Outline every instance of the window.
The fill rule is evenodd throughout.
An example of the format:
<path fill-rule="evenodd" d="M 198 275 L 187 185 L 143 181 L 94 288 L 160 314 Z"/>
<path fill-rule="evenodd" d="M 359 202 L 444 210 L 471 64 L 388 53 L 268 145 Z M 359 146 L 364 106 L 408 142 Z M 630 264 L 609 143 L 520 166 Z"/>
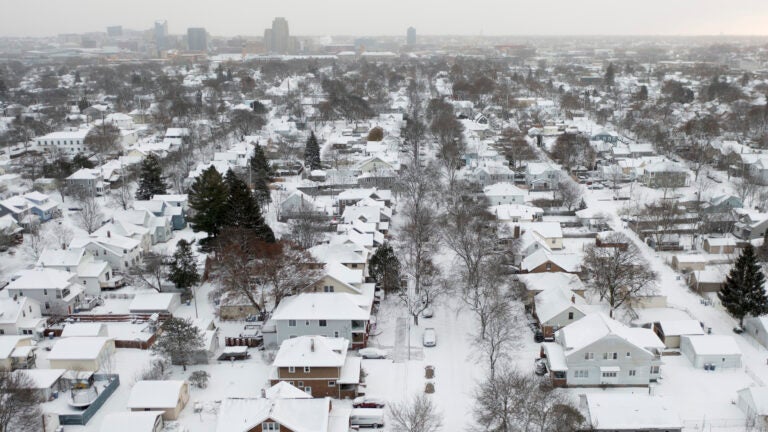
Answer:
<path fill-rule="evenodd" d="M 336 338 L 340 337 L 340 335 L 339 331 L 334 331 L 334 337 Z"/>
<path fill-rule="evenodd" d="M 304 382 L 302 381 L 298 381 L 297 384 L 298 387 L 302 387 L 304 386 Z"/>
<path fill-rule="evenodd" d="M 310 373 L 311 371 L 311 367 L 307 366 L 305 366 L 303 370 L 304 370 L 304 373 Z"/>
<path fill-rule="evenodd" d="M 626 358 L 630 358 L 631 356 L 631 352 L 626 352 Z"/>
<path fill-rule="evenodd" d="M 585 353 L 585 360 L 594 360 L 594 353 L 590 352 L 586 352 L 588 353 Z"/>
<path fill-rule="evenodd" d="M 266 432 L 267 431 L 280 431 L 279 424 L 275 422 L 265 422 L 263 423 L 262 424 L 262 431 Z"/>
<path fill-rule="evenodd" d="M 306 393 L 311 395 L 312 393 L 312 388 L 310 387 L 304 387 L 304 390 Z"/>
<path fill-rule="evenodd" d="M 573 312 L 569 312 L 568 314 L 568 318 L 569 320 L 573 320 L 574 317 L 574 313 Z"/>
<path fill-rule="evenodd" d="M 548 262 L 547 264 L 546 262 L 546 270 L 549 271 L 552 269 L 552 264 Z"/>
<path fill-rule="evenodd" d="M 323 288 L 324 292 L 329 293 L 333 293 L 334 291 L 334 287 L 332 286 L 324 286 Z"/>
<path fill-rule="evenodd" d="M 5 333 L 6 332 L 2 329 L 0 329 L 0 335 L 4 335 Z"/>
<path fill-rule="evenodd" d="M 335 387 L 336 385 L 336 381 L 331 380 L 329 381 L 328 382 L 328 387 Z"/>
<path fill-rule="evenodd" d="M 658 366 L 651 366 L 651 374 L 659 374 L 660 370 L 660 367 Z"/>
<path fill-rule="evenodd" d="M 295 368 L 294 366 L 290 366 L 289 368 L 288 366 L 288 372 L 291 373 L 295 373 Z"/>
<path fill-rule="evenodd" d="M 45 309 L 50 309 L 50 304 L 47 302 L 45 302 Z"/>
<path fill-rule="evenodd" d="M 617 360 L 618 358 L 618 353 L 614 352 L 607 352 L 603 354 L 603 359 L 606 360 Z"/>
<path fill-rule="evenodd" d="M 48 293 L 47 289 L 43 289 L 43 293 L 45 297 L 46 295 L 47 297 Z"/>
<path fill-rule="evenodd" d="M 590 371 L 586 370 L 576 370 L 574 375 L 576 379 L 577 378 L 588 378 L 589 374 L 587 373 Z"/>
<path fill-rule="evenodd" d="M 602 372 L 602 377 L 607 378 L 615 378 L 617 375 L 617 373 L 615 372 Z"/>
<path fill-rule="evenodd" d="M 291 327 L 295 327 L 296 325 L 296 320 L 289 320 L 288 322 L 288 326 Z"/>
<path fill-rule="evenodd" d="M 305 326 L 309 326 L 310 325 L 310 321 L 308 320 L 305 321 Z"/>
<path fill-rule="evenodd" d="M 327 321 L 325 320 L 319 320 L 319 326 L 322 327 L 326 327 L 327 325 Z"/>
<path fill-rule="evenodd" d="M 636 370 L 629 370 L 628 374 L 632 377 L 636 376 Z"/>

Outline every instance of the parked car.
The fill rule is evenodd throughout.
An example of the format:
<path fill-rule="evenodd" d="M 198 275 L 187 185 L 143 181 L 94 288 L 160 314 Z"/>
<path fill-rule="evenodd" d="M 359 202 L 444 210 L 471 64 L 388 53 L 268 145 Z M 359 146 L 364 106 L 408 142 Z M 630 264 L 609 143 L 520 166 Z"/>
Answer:
<path fill-rule="evenodd" d="M 353 399 L 353 408 L 385 408 L 385 402 L 381 399 L 375 397 L 367 396 L 361 396 Z"/>
<path fill-rule="evenodd" d="M 5 280 L 1 280 L 3 281 L 0 281 L 0 290 L 4 289 L 5 287 L 9 285 L 9 281 Z"/>
<path fill-rule="evenodd" d="M 364 348 L 358 350 L 359 355 L 365 359 L 385 359 L 387 356 L 387 352 L 381 349 L 370 347 Z"/>
<path fill-rule="evenodd" d="M 435 328 L 426 328 L 423 333 L 422 340 L 423 346 L 428 347 L 432 347 L 436 346 L 436 342 L 437 338 Z"/>
<path fill-rule="evenodd" d="M 425 318 L 431 318 L 434 316 L 434 312 L 432 308 L 426 308 L 422 313 L 422 317 Z"/>
<path fill-rule="evenodd" d="M 350 415 L 350 426 L 380 428 L 384 426 L 384 410 L 377 408 L 353 408 Z"/>
<path fill-rule="evenodd" d="M 741 334 L 745 331 L 744 330 L 740 325 L 739 327 L 738 325 L 733 328 L 733 332 L 737 334 Z"/>
<path fill-rule="evenodd" d="M 543 333 L 540 329 L 535 329 L 534 332 L 534 340 L 536 343 L 540 343 L 544 342 L 544 338 L 545 340 Z"/>

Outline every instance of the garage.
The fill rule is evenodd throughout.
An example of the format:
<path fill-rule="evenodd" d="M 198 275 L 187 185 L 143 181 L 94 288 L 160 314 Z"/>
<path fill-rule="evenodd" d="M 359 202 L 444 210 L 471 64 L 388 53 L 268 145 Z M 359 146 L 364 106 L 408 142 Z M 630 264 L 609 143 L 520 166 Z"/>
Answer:
<path fill-rule="evenodd" d="M 737 368 L 742 366 L 742 354 L 735 340 L 732 336 L 724 335 L 704 335 L 702 336 L 681 336 L 681 343 L 680 348 L 683 354 L 690 360 L 694 367 L 715 370 L 722 368 Z"/>

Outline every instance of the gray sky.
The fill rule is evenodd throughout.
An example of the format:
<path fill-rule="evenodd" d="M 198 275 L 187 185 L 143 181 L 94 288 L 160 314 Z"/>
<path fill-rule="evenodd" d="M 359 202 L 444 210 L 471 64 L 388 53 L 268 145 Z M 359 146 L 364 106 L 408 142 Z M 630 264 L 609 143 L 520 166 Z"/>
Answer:
<path fill-rule="evenodd" d="M 291 33 L 297 35 L 403 35 L 408 26 L 414 26 L 419 34 L 502 35 L 576 35 L 590 34 L 671 35 L 768 35 L 768 0 L 461 0 L 175 0 L 0 0 L 0 36 L 41 36 L 92 31 L 104 31 L 107 25 L 118 25 L 137 30 L 150 28 L 156 19 L 168 20 L 170 34 L 184 33 L 187 27 L 202 26 L 215 35 L 261 35 L 275 15 L 288 18 Z"/>

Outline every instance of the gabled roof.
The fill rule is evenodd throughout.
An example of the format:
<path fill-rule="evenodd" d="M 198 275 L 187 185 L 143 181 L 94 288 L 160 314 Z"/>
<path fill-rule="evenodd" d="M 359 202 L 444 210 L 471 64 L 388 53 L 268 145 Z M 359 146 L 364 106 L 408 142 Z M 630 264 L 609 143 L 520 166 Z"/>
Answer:
<path fill-rule="evenodd" d="M 164 414 L 164 411 L 159 410 L 155 411 L 138 411 L 118 412 L 108 413 L 104 418 L 101 424 L 100 432 L 154 432 L 154 428 L 158 418 Z"/>
<path fill-rule="evenodd" d="M 677 412 L 669 407 L 665 400 L 659 397 L 639 394 L 615 393 L 606 394 L 596 393 L 589 393 L 584 396 L 588 419 L 592 424 L 597 425 L 600 430 L 679 430 L 683 428 L 683 424 Z"/>
<path fill-rule="evenodd" d="M 586 314 L 579 306 L 587 303 L 581 296 L 562 286 L 552 286 L 537 294 L 534 298 L 536 315 L 542 324 L 547 322 L 551 319 L 570 308 L 574 308 Z"/>
<path fill-rule="evenodd" d="M 10 357 L 16 347 L 21 341 L 26 340 L 31 340 L 33 336 L 9 335 L 0 335 L 0 359 L 6 359 Z"/>
<path fill-rule="evenodd" d="M 36 268 L 29 270 L 24 270 L 20 271 L 20 277 L 8 285 L 8 289 L 17 289 L 21 290 L 28 289 L 63 289 L 68 287 L 72 284 L 72 280 L 76 277 L 76 274 L 60 270 L 48 268 Z"/>
<path fill-rule="evenodd" d="M 94 360 L 98 358 L 105 345 L 111 339 L 107 337 L 70 337 L 60 339 L 55 343 L 48 356 L 48 360 Z"/>
<path fill-rule="evenodd" d="M 576 274 L 557 272 L 548 272 L 544 273 L 535 273 L 521 274 L 517 275 L 519 281 L 523 282 L 528 290 L 533 291 L 542 291 L 554 286 L 558 286 L 565 287 L 572 291 L 579 290 L 585 290 L 585 285 Z"/>
<path fill-rule="evenodd" d="M 182 389 L 186 382 L 182 380 L 171 380 L 163 381 L 143 380 L 135 383 L 132 389 L 126 406 L 129 408 L 139 408 L 162 409 L 175 408 L 178 404 Z"/>
<path fill-rule="evenodd" d="M 277 399 L 257 398 L 241 399 L 230 398 L 224 399 L 219 410 L 216 432 L 247 432 L 269 419 L 281 425 L 294 432 L 327 432 L 331 407 L 330 398 L 319 399 Z"/>
<path fill-rule="evenodd" d="M 345 364 L 348 344 L 349 346 L 349 341 L 344 338 L 330 338 L 322 336 L 299 336 L 299 337 L 287 339 L 283 341 L 273 363 L 274 367 L 341 367 Z"/>
<path fill-rule="evenodd" d="M 355 251 L 355 248 L 347 244 L 341 244 L 322 244 L 314 246 L 308 250 L 313 257 L 320 262 L 328 263 L 329 264 L 333 262 L 339 263 L 362 264 L 366 264 L 366 257 Z"/>
<path fill-rule="evenodd" d="M 483 193 L 488 196 L 512 196 L 525 195 L 526 192 L 510 183 L 505 182 L 501 182 L 486 186 L 483 189 Z"/>
<path fill-rule="evenodd" d="M 521 270 L 528 271 L 532 270 L 548 262 L 552 262 L 553 263 L 567 272 L 574 273 L 579 271 L 582 259 L 581 255 L 573 254 L 554 254 L 544 249 L 540 249 L 522 260 L 521 266 Z"/>
<path fill-rule="evenodd" d="M 81 263 L 86 252 L 82 249 L 72 250 L 48 249 L 47 247 L 41 254 L 37 262 L 37 265 L 43 267 L 69 267 L 76 268 Z"/>
<path fill-rule="evenodd" d="M 614 335 L 643 350 L 654 349 L 663 349 L 664 345 L 658 338 L 652 330 L 643 328 L 630 328 L 619 322 L 610 318 L 602 313 L 594 313 L 586 316 L 580 320 L 565 327 L 557 332 L 556 339 L 564 348 L 567 356 L 580 350 L 609 335 Z"/>
<path fill-rule="evenodd" d="M 369 312 L 360 307 L 360 302 L 353 299 L 357 294 L 339 293 L 303 293 L 298 295 L 283 298 L 273 312 L 271 320 L 318 320 L 322 319 L 329 320 L 367 320 L 371 317 Z"/>
<path fill-rule="evenodd" d="M 302 390 L 301 390 L 285 381 L 279 381 L 278 383 L 265 390 L 265 394 L 267 398 L 272 399 L 311 399 L 312 395 L 309 394 Z"/>

